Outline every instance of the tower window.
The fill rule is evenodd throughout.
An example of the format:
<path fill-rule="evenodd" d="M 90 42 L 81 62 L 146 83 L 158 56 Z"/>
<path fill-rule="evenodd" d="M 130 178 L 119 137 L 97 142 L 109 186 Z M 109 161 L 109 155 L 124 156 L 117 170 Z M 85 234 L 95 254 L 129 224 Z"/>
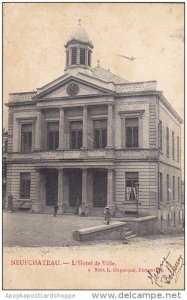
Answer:
<path fill-rule="evenodd" d="M 67 60 L 66 62 L 68 67 L 69 63 L 69 52 L 68 50 L 66 54 L 67 56 L 66 55 Z"/>
<path fill-rule="evenodd" d="M 77 62 L 77 48 L 73 47 L 75 48 L 72 48 L 72 53 L 71 62 L 72 64 L 76 64 Z"/>
<path fill-rule="evenodd" d="M 85 65 L 85 49 L 81 48 L 80 51 L 80 63 L 81 65 Z"/>
<path fill-rule="evenodd" d="M 91 51 L 88 51 L 88 66 L 91 66 Z"/>

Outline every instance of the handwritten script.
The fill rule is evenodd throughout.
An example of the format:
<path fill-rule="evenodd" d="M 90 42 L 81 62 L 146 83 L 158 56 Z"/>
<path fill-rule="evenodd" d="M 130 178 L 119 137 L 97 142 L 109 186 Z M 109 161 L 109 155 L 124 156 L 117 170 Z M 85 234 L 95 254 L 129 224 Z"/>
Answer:
<path fill-rule="evenodd" d="M 176 282 L 178 281 L 182 268 L 184 265 L 184 261 L 182 255 L 180 255 L 174 263 L 171 263 L 169 260 L 170 252 L 168 252 L 167 256 L 163 257 L 163 258 L 158 268 L 157 266 L 155 272 L 146 271 L 148 272 L 148 277 L 150 280 L 152 284 L 156 284 L 157 286 L 162 288 L 163 287 L 166 285 L 172 284 L 170 283 L 173 282 L 177 283 Z"/>

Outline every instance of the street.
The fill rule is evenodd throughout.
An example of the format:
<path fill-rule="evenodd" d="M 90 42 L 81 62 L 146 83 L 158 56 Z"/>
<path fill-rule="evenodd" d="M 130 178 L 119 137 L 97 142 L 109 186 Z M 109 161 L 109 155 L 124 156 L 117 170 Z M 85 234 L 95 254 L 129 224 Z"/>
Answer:
<path fill-rule="evenodd" d="M 184 237 L 182 233 L 174 236 L 168 235 L 157 235 L 140 237 L 136 237 L 130 240 L 130 244 L 124 245 L 122 240 L 114 241 L 93 241 L 81 243 L 73 239 L 72 234 L 76 229 L 89 227 L 105 223 L 104 222 L 104 218 L 100 217 L 83 217 L 68 215 L 59 215 L 55 217 L 49 214 L 44 214 L 14 213 L 3 212 L 3 243 L 4 247 L 57 247 L 80 246 L 91 246 L 95 245 L 99 246 L 112 245 L 116 245 L 130 248 L 133 247 L 141 249 L 148 248 L 151 250 L 157 249 L 158 247 L 163 247 L 167 249 L 183 249 L 184 245 Z"/>

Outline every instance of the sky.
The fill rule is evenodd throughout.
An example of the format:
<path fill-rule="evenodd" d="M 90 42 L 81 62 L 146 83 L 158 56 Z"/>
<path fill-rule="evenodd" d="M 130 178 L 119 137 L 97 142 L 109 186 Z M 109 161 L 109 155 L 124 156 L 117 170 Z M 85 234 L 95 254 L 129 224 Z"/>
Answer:
<path fill-rule="evenodd" d="M 131 82 L 151 80 L 157 80 L 157 89 L 163 91 L 165 97 L 184 120 L 184 40 L 183 36 L 184 26 L 184 5 L 180 3 L 143 3 L 70 3 L 3 3 L 3 10 L 3 102 L 8 103 L 9 93 L 32 91 L 63 75 L 65 64 L 65 51 L 64 46 L 80 19 L 94 46 L 92 57 L 92 67 L 96 67 L 99 58 L 101 67 L 107 69 Z M 7 129 L 7 108 L 4 106 L 4 125 Z M 134 61 L 127 60 L 119 55 L 136 57 Z"/>

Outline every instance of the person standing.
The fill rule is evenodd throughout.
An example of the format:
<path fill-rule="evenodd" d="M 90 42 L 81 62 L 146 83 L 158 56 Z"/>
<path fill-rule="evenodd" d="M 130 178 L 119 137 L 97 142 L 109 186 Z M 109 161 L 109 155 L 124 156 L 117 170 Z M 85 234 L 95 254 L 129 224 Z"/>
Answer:
<path fill-rule="evenodd" d="M 59 202 L 55 201 L 54 206 L 54 216 L 56 217 L 57 216 L 57 212 L 59 208 L 58 203 Z"/>
<path fill-rule="evenodd" d="M 105 209 L 105 216 L 106 224 L 109 225 L 111 216 L 110 213 L 110 208 L 106 206 Z"/>
<path fill-rule="evenodd" d="M 84 217 L 85 217 L 86 213 L 86 206 L 84 202 L 82 202 L 81 207 L 81 216 Z"/>

